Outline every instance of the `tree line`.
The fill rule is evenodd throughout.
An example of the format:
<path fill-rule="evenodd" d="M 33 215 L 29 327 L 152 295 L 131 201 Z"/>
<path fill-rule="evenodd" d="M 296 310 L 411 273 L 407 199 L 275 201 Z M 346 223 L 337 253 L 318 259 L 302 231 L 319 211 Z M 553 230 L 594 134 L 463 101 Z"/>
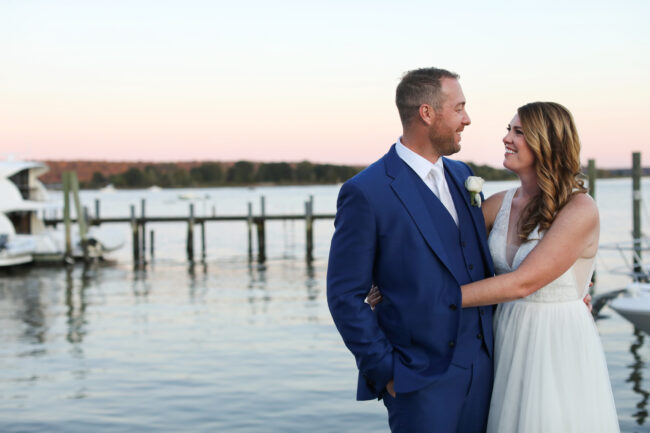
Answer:
<path fill-rule="evenodd" d="M 189 169 L 170 163 L 148 165 L 143 168 L 132 167 L 121 173 L 105 176 L 101 171 L 95 171 L 90 180 L 82 183 L 83 188 L 100 188 L 110 183 L 119 188 L 144 188 L 156 185 L 162 187 L 197 187 L 236 186 L 258 184 L 288 185 L 293 184 L 334 184 L 343 182 L 360 172 L 365 167 L 328 164 L 317 164 L 306 161 L 295 163 L 279 162 L 255 163 L 248 161 L 239 161 L 229 166 L 216 162 L 206 162 Z M 475 174 L 489 180 L 513 179 L 514 175 L 507 171 L 483 165 L 479 166 L 469 163 Z"/>
<path fill-rule="evenodd" d="M 94 172 L 90 181 L 84 183 L 81 187 L 92 188 L 100 188 L 110 183 L 119 188 L 143 188 L 155 185 L 162 187 L 193 187 L 234 186 L 258 184 L 275 184 L 279 185 L 298 184 L 334 184 L 343 182 L 361 171 L 363 167 L 328 164 L 315 164 L 305 161 L 293 164 L 285 162 L 255 163 L 248 161 L 239 161 L 226 168 L 221 163 L 207 162 L 191 168 L 189 170 L 171 163 L 146 165 L 143 169 L 133 166 L 122 173 L 106 176 L 98 171 Z M 498 180 L 515 179 L 514 175 L 506 170 L 469 163 L 475 174 L 487 180 Z"/>
<path fill-rule="evenodd" d="M 358 173 L 364 167 L 359 167 L 329 164 L 314 164 L 307 161 L 292 164 L 285 162 L 255 163 L 248 161 L 239 161 L 229 166 L 216 162 L 206 162 L 189 169 L 171 163 L 147 165 L 143 168 L 131 167 L 122 173 L 105 176 L 101 171 L 95 171 L 89 181 L 83 183 L 82 187 L 89 188 L 100 188 L 110 183 L 119 188 L 142 188 L 156 185 L 162 187 L 197 187 L 234 186 L 258 184 L 324 184 L 341 183 Z"/>

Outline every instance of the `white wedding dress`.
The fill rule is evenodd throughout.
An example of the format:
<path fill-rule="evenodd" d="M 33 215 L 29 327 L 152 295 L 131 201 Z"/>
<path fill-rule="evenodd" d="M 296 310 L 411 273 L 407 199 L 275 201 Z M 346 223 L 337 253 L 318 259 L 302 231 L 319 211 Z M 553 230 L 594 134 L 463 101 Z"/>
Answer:
<path fill-rule="evenodd" d="M 580 259 L 566 272 L 557 279 L 524 299 L 498 305 L 494 318 L 495 352 L 494 365 L 494 384 L 490 408 L 487 433 L 616 433 L 620 431 L 604 354 L 596 326 L 583 301 L 593 270 L 594 258 Z M 517 189 L 511 189 L 506 194 L 489 237 L 489 246 L 497 274 L 510 272 L 517 268 L 536 245 L 541 237 L 536 228 L 529 236 L 530 240 L 519 247 L 506 243 L 512 199 Z"/>

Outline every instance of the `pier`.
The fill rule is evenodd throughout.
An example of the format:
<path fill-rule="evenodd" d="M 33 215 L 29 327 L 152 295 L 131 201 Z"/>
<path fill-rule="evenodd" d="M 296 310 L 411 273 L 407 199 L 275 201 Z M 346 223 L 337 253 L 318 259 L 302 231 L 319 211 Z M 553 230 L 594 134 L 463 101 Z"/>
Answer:
<path fill-rule="evenodd" d="M 146 211 L 146 200 L 142 199 L 140 205 L 140 216 L 136 215 L 136 205 L 130 205 L 130 215 L 122 217 L 100 217 L 101 202 L 95 199 L 95 215 L 89 215 L 86 207 L 83 211 L 76 205 L 77 213 L 83 218 L 70 218 L 69 200 L 64 200 L 64 218 L 44 218 L 44 225 L 55 227 L 59 224 L 65 224 L 68 232 L 70 224 L 79 223 L 82 227 L 97 226 L 104 224 L 124 223 L 131 225 L 132 250 L 133 264 L 137 266 L 147 264 L 147 241 L 149 248 L 149 257 L 153 258 L 155 254 L 155 234 L 152 229 L 147 237 L 146 226 L 151 223 L 183 223 L 187 224 L 186 254 L 188 262 L 193 263 L 195 259 L 194 230 L 198 228 L 201 232 L 200 241 L 200 260 L 205 263 L 206 257 L 206 244 L 205 227 L 207 223 L 214 223 L 239 221 L 247 225 L 248 260 L 254 260 L 253 237 L 256 232 L 257 248 L 256 261 L 263 264 L 266 260 L 266 221 L 286 221 L 305 220 L 305 259 L 309 262 L 313 261 L 314 233 L 314 220 L 331 220 L 335 218 L 335 214 L 314 214 L 313 209 L 313 195 L 304 202 L 305 214 L 289 214 L 267 215 L 265 211 L 266 197 L 260 196 L 260 215 L 252 215 L 253 204 L 248 201 L 248 213 L 244 215 L 229 215 L 217 216 L 214 211 L 212 216 L 196 216 L 194 210 L 194 203 L 190 203 L 187 216 L 147 216 Z"/>

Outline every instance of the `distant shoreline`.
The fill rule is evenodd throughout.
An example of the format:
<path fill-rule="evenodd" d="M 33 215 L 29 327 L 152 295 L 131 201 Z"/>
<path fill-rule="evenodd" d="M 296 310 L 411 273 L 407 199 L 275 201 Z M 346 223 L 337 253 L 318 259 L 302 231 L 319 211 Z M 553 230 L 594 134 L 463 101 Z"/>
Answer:
<path fill-rule="evenodd" d="M 50 188 L 54 188 L 61 183 L 61 176 L 64 171 L 76 171 L 82 189 L 100 189 L 109 184 L 121 189 L 139 189 L 157 186 L 165 188 L 212 187 L 248 187 L 318 185 L 339 184 L 363 170 L 366 166 L 341 165 L 313 163 L 308 161 L 294 162 L 266 162 L 242 161 L 230 162 L 208 161 L 162 162 L 94 161 L 76 160 L 72 161 L 56 160 L 45 160 L 44 162 L 51 170 L 40 177 L 41 181 Z M 517 179 L 512 173 L 504 169 L 468 162 L 475 174 L 489 181 L 508 180 Z M 598 178 L 618 178 L 631 176 L 631 168 L 597 169 Z M 650 166 L 642 169 L 642 176 L 650 176 Z M 582 173 L 586 173 L 585 166 Z"/>

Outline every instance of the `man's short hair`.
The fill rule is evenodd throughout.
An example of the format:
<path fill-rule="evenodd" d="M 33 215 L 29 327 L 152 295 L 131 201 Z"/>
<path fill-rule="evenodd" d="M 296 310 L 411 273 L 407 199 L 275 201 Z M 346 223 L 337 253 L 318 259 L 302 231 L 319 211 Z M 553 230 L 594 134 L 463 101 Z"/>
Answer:
<path fill-rule="evenodd" d="M 396 89 L 396 103 L 402 124 L 405 127 L 409 125 L 412 120 L 419 112 L 419 107 L 423 104 L 430 104 L 436 111 L 440 109 L 444 101 L 444 97 L 441 87 L 441 78 L 459 79 L 459 75 L 455 73 L 442 69 L 430 67 L 412 70 L 405 73 Z"/>

